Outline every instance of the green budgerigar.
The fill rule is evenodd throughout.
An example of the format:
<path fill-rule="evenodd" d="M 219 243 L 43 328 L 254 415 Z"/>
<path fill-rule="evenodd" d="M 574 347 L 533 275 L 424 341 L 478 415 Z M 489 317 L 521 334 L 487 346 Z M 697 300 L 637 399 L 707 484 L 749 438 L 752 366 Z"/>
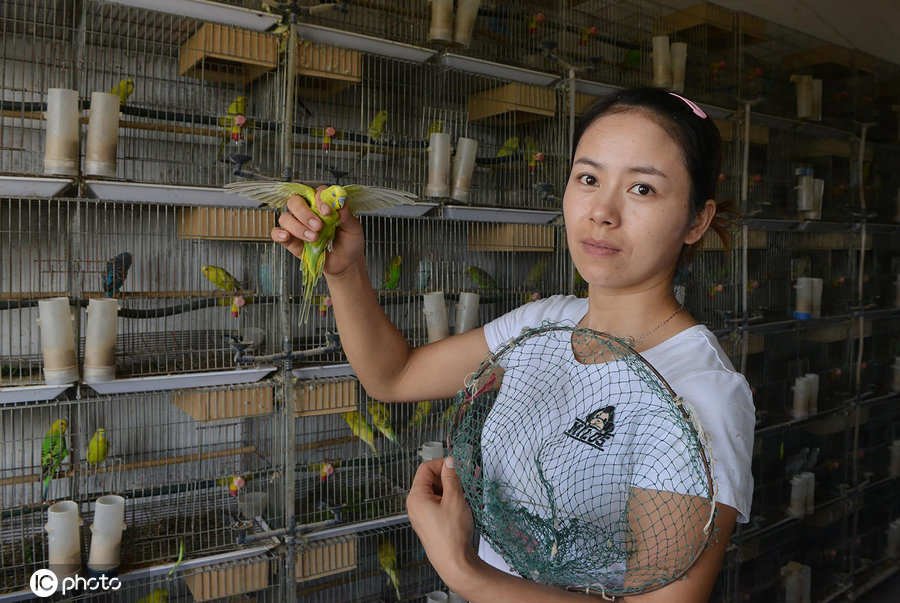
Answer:
<path fill-rule="evenodd" d="M 426 415 L 431 411 L 431 402 L 427 400 L 417 403 L 409 423 L 410 428 L 420 426 L 424 423 Z"/>
<path fill-rule="evenodd" d="M 497 289 L 496 279 L 483 269 L 473 266 L 469 266 L 466 270 L 468 274 L 479 287 L 486 290 Z"/>
<path fill-rule="evenodd" d="M 87 459 L 89 464 L 94 466 L 102 462 L 107 458 L 109 450 L 109 443 L 106 437 L 104 428 L 97 428 L 94 433 L 88 444 Z"/>
<path fill-rule="evenodd" d="M 291 195 L 300 195 L 321 219 L 323 225 L 315 242 L 306 241 L 300 258 L 304 279 L 304 285 L 299 324 L 305 323 L 314 300 L 313 290 L 323 272 L 326 255 L 332 248 L 339 222 L 338 210 L 347 204 L 353 213 L 412 203 L 415 197 L 409 193 L 390 189 L 357 185 L 340 186 L 334 185 L 323 191 L 320 197 L 332 210 L 328 216 L 322 216 L 315 202 L 315 189 L 304 184 L 288 182 L 249 182 L 225 184 L 226 192 L 239 194 L 278 209 L 283 209 Z"/>
<path fill-rule="evenodd" d="M 212 265 L 204 265 L 202 268 L 202 273 L 217 289 L 227 291 L 237 291 L 239 288 L 239 281 L 225 269 L 221 267 Z"/>
<path fill-rule="evenodd" d="M 398 287 L 401 275 L 402 259 L 401 255 L 395 255 L 390 261 L 386 267 L 382 282 L 382 289 L 390 290 L 395 289 Z"/>
<path fill-rule="evenodd" d="M 226 135 L 232 140 L 240 140 L 242 133 L 242 128 L 246 128 L 248 125 L 246 118 L 247 104 L 248 100 L 246 96 L 237 96 L 229 105 L 226 112 L 226 117 L 218 120 L 219 125 L 226 129 Z"/>
<path fill-rule="evenodd" d="M 168 600 L 168 592 L 166 589 L 158 588 L 153 591 L 147 595 L 138 599 L 136 603 L 166 603 Z"/>
<path fill-rule="evenodd" d="M 512 136 L 506 139 L 496 155 L 498 159 L 512 156 L 518 148 L 520 142 L 518 136 Z M 490 178 L 493 179 L 496 174 L 495 169 L 491 168 Z"/>
<path fill-rule="evenodd" d="M 128 77 L 120 80 L 113 88 L 108 91 L 108 93 L 118 95 L 120 106 L 124 106 L 133 92 L 135 87 L 133 78 Z"/>
<path fill-rule="evenodd" d="M 443 120 L 439 119 L 435 119 L 431 124 L 427 133 L 429 136 L 434 133 L 443 133 Z"/>
<path fill-rule="evenodd" d="M 374 426 L 389 440 L 399 446 L 399 442 L 395 432 L 391 423 L 390 412 L 386 406 L 379 402 L 372 401 L 367 404 L 368 411 L 372 415 Z"/>
<path fill-rule="evenodd" d="M 367 131 L 369 142 L 372 142 L 380 139 L 383 134 L 388 115 L 388 111 L 383 109 L 377 112 L 377 113 L 370 123 Z"/>
<path fill-rule="evenodd" d="M 41 452 L 41 469 L 43 485 L 42 494 L 42 501 L 46 500 L 50 485 L 54 475 L 69 454 L 65 438 L 65 433 L 67 429 L 67 419 L 59 419 L 54 421 L 43 438 Z"/>
<path fill-rule="evenodd" d="M 378 455 L 374 440 L 374 433 L 366 420 L 362 417 L 358 411 L 342 413 L 342 417 L 347 423 L 354 435 L 367 444 L 376 456 Z"/>
<path fill-rule="evenodd" d="M 378 554 L 379 564 L 388 576 L 395 589 L 397 600 L 401 601 L 399 585 L 399 575 L 395 549 L 392 543 L 386 538 L 379 543 Z"/>

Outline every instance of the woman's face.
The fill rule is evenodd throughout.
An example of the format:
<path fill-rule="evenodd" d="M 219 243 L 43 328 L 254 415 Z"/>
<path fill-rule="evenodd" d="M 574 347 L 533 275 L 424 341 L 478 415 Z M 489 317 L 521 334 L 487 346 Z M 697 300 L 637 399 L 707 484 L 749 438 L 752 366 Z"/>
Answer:
<path fill-rule="evenodd" d="M 680 147 L 661 127 L 641 112 L 628 111 L 604 116 L 589 126 L 579 141 L 563 202 L 568 244 L 575 266 L 584 279 L 592 285 L 628 292 L 644 291 L 669 281 L 683 244 L 697 242 L 705 230 L 702 219 L 693 227 L 689 209 L 690 182 Z"/>

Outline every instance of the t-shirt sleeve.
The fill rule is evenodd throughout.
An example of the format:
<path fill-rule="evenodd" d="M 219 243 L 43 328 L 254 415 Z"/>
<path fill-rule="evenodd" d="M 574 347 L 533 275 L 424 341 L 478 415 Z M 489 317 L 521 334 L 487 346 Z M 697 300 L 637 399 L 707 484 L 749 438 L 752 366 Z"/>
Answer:
<path fill-rule="evenodd" d="M 751 468 L 755 422 L 755 413 L 750 390 L 745 378 L 739 373 L 722 370 L 700 372 L 686 376 L 674 387 L 677 393 L 693 407 L 699 418 L 708 439 L 708 451 L 712 458 L 713 476 L 717 486 L 717 501 L 735 508 L 738 512 L 738 523 L 747 523 L 749 519 L 753 488 L 753 479 Z"/>
<path fill-rule="evenodd" d="M 545 321 L 560 322 L 571 321 L 573 325 L 583 317 L 587 307 L 587 299 L 577 298 L 573 296 L 557 295 L 525 304 L 484 325 L 484 332 L 487 343 L 491 352 L 496 352 L 501 345 L 520 334 L 523 328 L 537 327 Z"/>

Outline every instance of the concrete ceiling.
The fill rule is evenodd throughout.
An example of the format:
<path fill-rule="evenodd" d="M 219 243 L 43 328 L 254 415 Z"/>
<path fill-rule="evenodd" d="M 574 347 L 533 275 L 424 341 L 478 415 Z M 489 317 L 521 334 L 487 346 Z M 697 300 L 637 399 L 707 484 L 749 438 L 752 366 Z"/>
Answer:
<path fill-rule="evenodd" d="M 855 48 L 900 66 L 900 0 L 714 0 L 716 4 L 735 10 L 739 10 L 848 48 Z M 679 10 L 698 4 L 701 0 L 656 0 L 659 5 Z"/>

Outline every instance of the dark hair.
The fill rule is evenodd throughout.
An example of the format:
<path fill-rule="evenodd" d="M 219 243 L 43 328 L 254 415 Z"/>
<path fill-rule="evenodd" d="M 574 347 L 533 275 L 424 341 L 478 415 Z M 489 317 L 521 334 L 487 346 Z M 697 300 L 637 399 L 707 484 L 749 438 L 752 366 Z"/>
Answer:
<path fill-rule="evenodd" d="M 690 190 L 689 207 L 692 217 L 702 209 L 707 199 L 714 199 L 722 162 L 722 143 L 718 129 L 711 118 L 698 115 L 695 111 L 696 106 L 682 98 L 659 88 L 635 88 L 621 90 L 592 104 L 583 114 L 575 128 L 572 148 L 573 156 L 584 133 L 596 120 L 606 115 L 631 111 L 643 113 L 655 121 L 680 146 L 691 185 Z M 728 249 L 730 241 L 729 227 L 731 220 L 718 213 L 724 209 L 720 204 L 711 226 Z M 697 244 L 683 248 L 679 263 L 689 260 Z"/>

